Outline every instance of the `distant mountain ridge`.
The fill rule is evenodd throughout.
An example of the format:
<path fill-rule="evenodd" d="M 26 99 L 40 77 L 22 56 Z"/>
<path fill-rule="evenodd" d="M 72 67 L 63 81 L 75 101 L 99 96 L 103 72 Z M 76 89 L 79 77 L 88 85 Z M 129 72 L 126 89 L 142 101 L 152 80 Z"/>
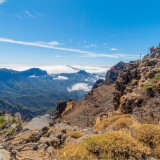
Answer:
<path fill-rule="evenodd" d="M 79 100 L 83 98 L 87 92 L 83 89 L 83 85 L 86 87 L 92 86 L 95 81 L 100 77 L 95 74 L 90 74 L 83 70 L 80 70 L 76 73 L 66 73 L 60 74 L 50 75 L 45 71 L 38 68 L 32 68 L 25 71 L 16 71 L 8 69 L 2 68 L 4 69 L 0 69 L 0 97 L 8 104 L 10 104 L 9 109 L 11 112 L 20 111 L 25 113 L 25 117 L 32 117 L 36 115 L 40 115 L 46 113 L 53 114 L 57 104 L 60 100 L 75 99 Z M 81 89 L 75 85 L 82 85 Z M 26 115 L 27 114 L 26 110 L 28 110 L 29 116 Z M 2 107 L 4 112 L 4 108 L 8 107 Z M 70 88 L 70 90 L 67 89 Z"/>

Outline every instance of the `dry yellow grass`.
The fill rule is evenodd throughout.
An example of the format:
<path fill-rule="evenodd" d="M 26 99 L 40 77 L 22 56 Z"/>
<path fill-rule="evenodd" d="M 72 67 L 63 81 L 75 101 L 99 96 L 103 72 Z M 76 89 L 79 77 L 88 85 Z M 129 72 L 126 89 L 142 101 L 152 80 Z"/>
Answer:
<path fill-rule="evenodd" d="M 130 136 L 124 133 L 116 131 L 111 131 L 113 132 L 108 132 L 104 134 L 94 136 L 86 139 L 78 144 L 74 144 L 71 146 L 66 146 L 62 149 L 59 151 L 59 155 L 60 155 L 62 159 L 71 160 L 87 160 L 106 159 L 128 159 L 132 160 L 137 159 L 142 159 L 143 155 L 147 155 L 150 153 L 148 148 L 143 146 L 143 145 L 136 140 Z"/>
<path fill-rule="evenodd" d="M 147 145 L 152 149 L 160 148 L 160 127 L 153 124 L 143 124 L 136 130 L 135 134 L 135 138 L 139 141 L 145 144 L 146 145 Z"/>
<path fill-rule="evenodd" d="M 58 151 L 58 157 L 62 158 L 64 160 L 95 160 L 97 159 L 95 155 L 89 152 L 83 145 L 79 144 L 73 144 L 75 145 L 66 146 L 62 149 Z"/>
<path fill-rule="evenodd" d="M 77 138 L 76 139 L 81 137 L 85 135 L 84 134 L 78 131 L 74 131 L 67 133 L 66 137 L 67 136 L 69 136 L 73 138 Z"/>
<path fill-rule="evenodd" d="M 115 123 L 116 126 L 116 123 L 119 127 L 121 126 L 123 127 L 129 125 L 131 122 L 132 124 L 132 115 L 128 114 L 124 114 L 122 115 L 116 115 L 111 118 L 107 118 L 102 120 L 95 124 L 94 128 L 95 130 L 95 132 L 101 130 L 105 129 L 106 128 Z M 130 122 L 125 122 L 125 120 L 129 121 Z"/>

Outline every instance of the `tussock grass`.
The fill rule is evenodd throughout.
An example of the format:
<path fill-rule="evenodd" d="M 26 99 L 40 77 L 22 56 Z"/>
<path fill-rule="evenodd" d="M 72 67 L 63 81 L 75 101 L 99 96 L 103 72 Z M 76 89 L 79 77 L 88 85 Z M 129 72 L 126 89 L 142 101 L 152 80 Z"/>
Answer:
<path fill-rule="evenodd" d="M 145 155 L 149 154 L 149 149 L 130 136 L 124 133 L 117 131 L 111 131 L 113 132 L 108 132 L 104 134 L 97 135 L 86 139 L 78 144 L 77 144 L 70 146 L 66 146 L 62 149 L 59 151 L 59 155 L 61 155 L 62 159 L 75 160 L 79 159 L 80 160 L 85 160 L 108 159 L 133 159 L 141 159 L 145 157 Z"/>
<path fill-rule="evenodd" d="M 111 118 L 106 118 L 101 121 L 100 121 L 97 123 L 96 123 L 94 127 L 95 131 L 95 132 L 101 130 L 102 130 L 114 124 L 115 125 L 117 125 L 119 127 L 128 127 L 131 123 L 132 125 L 132 115 L 128 114 L 125 114 L 121 115 L 116 115 Z"/>
<path fill-rule="evenodd" d="M 77 138 L 76 139 L 81 137 L 85 135 L 84 134 L 78 131 L 74 131 L 67 133 L 66 137 L 67 136 L 69 136 L 73 138 Z"/>
<path fill-rule="evenodd" d="M 90 152 L 81 144 L 73 144 L 75 145 L 66 146 L 58 152 L 58 157 L 62 158 L 64 160 L 95 160 L 97 159 L 95 155 Z"/>
<path fill-rule="evenodd" d="M 160 127 L 153 124 L 142 124 L 135 132 L 135 138 L 139 141 L 150 147 L 152 149 L 154 149 L 159 148 L 160 150 Z"/>

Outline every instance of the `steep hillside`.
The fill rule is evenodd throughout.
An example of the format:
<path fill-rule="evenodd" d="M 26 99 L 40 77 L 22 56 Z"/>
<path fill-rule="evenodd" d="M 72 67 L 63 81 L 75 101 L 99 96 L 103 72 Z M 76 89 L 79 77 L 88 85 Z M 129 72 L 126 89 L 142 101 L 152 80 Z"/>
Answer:
<path fill-rule="evenodd" d="M 129 65 L 123 70 L 121 72 L 116 82 L 116 90 L 114 100 L 114 106 L 117 111 L 121 113 L 127 114 L 128 113 L 133 114 L 135 118 L 137 118 L 140 122 L 145 123 L 154 123 L 158 124 L 160 120 L 160 69 L 159 71 L 160 65 L 160 59 L 155 57 L 160 54 L 159 50 L 160 48 L 160 47 L 157 47 L 154 52 L 153 52 L 149 55 L 144 57 L 142 61 L 137 61 L 129 63 Z"/>
<path fill-rule="evenodd" d="M 160 56 L 160 47 L 158 47 L 150 54 L 145 56 L 142 61 L 138 60 L 139 61 L 132 61 L 127 65 L 121 62 L 117 65 L 111 68 L 107 73 L 105 81 L 100 85 L 94 87 L 92 91 L 87 94 L 84 100 L 80 101 L 73 102 L 71 106 L 73 107 L 67 107 L 62 114 L 63 115 L 62 119 L 69 121 L 72 124 L 82 126 L 92 126 L 95 122 L 95 121 L 98 116 L 103 117 L 107 116 L 110 111 L 112 115 L 127 114 L 132 114 L 139 122 L 144 123 L 152 123 L 159 124 L 160 120 L 160 70 L 159 72 L 160 64 L 160 58 L 156 58 Z M 115 83 L 115 85 L 111 84 L 109 83 Z"/>
<path fill-rule="evenodd" d="M 106 85 L 112 84 L 116 82 L 114 81 L 116 81 L 120 71 L 121 70 L 127 66 L 127 63 L 125 63 L 122 61 L 120 61 L 120 62 L 116 64 L 116 65 L 112 67 L 108 70 L 106 75 L 105 80 L 101 79 L 97 80 L 95 84 L 93 85 L 92 89 L 96 88 L 105 84 Z"/>
<path fill-rule="evenodd" d="M 60 102 L 57 107 L 57 111 L 56 116 L 60 116 L 63 120 L 69 121 L 71 124 L 76 125 L 83 127 L 88 126 L 92 126 L 95 124 L 97 117 L 98 116 L 112 109 L 113 109 L 113 99 L 115 90 L 115 86 L 114 83 L 117 77 L 118 77 L 119 71 L 125 67 L 127 65 L 123 62 L 119 62 L 118 64 L 114 66 L 108 71 L 107 72 L 105 81 L 99 80 L 94 84 L 92 89 L 85 97 L 82 101 L 72 101 Z"/>
<path fill-rule="evenodd" d="M 68 121 L 73 125 L 81 126 L 82 127 L 89 126 L 93 126 L 95 123 L 97 116 L 101 114 L 101 113 L 105 113 L 108 110 L 112 108 L 113 108 L 113 103 L 112 103 L 115 89 L 114 85 L 106 85 L 99 87 L 89 92 L 82 101 L 72 101 L 60 102 L 57 107 L 58 111 L 57 111 L 56 115 L 59 115 L 63 120 Z"/>

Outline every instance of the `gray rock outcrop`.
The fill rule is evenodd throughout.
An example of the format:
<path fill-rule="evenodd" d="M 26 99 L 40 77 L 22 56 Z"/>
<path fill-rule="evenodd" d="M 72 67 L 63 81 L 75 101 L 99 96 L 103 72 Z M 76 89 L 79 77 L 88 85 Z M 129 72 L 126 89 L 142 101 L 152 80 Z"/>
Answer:
<path fill-rule="evenodd" d="M 46 114 L 47 115 L 37 117 L 32 119 L 32 120 L 24 127 L 29 129 L 32 130 L 41 130 L 45 127 L 49 126 L 53 124 L 53 120 L 51 116 Z"/>

